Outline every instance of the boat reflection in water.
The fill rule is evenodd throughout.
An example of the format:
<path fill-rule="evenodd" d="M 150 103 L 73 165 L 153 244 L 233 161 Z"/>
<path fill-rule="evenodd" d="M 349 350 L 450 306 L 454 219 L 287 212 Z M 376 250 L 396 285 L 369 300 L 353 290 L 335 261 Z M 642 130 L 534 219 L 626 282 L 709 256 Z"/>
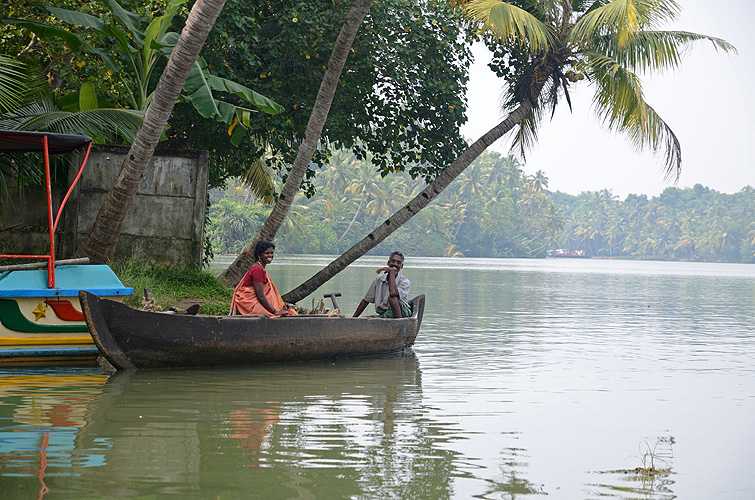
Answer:
<path fill-rule="evenodd" d="M 0 370 L 0 491 L 18 498 L 40 498 L 50 491 L 48 485 L 53 475 L 70 475 L 73 470 L 104 466 L 105 458 L 99 446 L 82 451 L 78 442 L 80 431 L 90 423 L 89 415 L 95 401 L 102 393 L 108 377 L 96 369 L 72 369 L 60 370 L 49 369 L 45 370 Z"/>
<path fill-rule="evenodd" d="M 453 430 L 428 418 L 428 409 L 423 409 L 420 369 L 414 353 L 398 356 L 316 363 L 274 365 L 244 369 L 118 372 L 105 382 L 105 376 L 88 375 L 87 383 L 70 384 L 65 387 L 18 385 L 0 397 L 2 408 L 13 405 L 13 412 L 2 411 L 5 422 L 0 430 L 3 457 L 0 461 L 0 491 L 24 491 L 18 498 L 34 498 L 50 491 L 58 498 L 125 498 L 139 495 L 214 498 L 339 498 L 372 495 L 399 498 L 446 498 L 452 495 L 452 473 L 458 453 L 452 450 Z M 46 433 L 51 441 L 66 439 L 66 444 L 56 444 L 56 460 L 39 463 Z M 67 411 L 32 396 L 46 391 L 70 403 Z"/>

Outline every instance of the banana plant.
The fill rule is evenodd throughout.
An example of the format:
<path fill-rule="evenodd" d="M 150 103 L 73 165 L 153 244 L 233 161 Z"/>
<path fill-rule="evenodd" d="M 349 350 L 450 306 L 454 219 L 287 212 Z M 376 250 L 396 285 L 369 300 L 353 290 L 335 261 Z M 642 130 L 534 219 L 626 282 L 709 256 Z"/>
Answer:
<path fill-rule="evenodd" d="M 178 32 L 168 31 L 178 11 L 189 0 L 169 0 L 162 15 L 154 17 L 151 21 L 125 9 L 115 0 L 100 0 L 112 15 L 108 21 L 82 12 L 47 6 L 48 11 L 63 22 L 84 28 L 96 34 L 91 44 L 85 37 L 72 32 L 46 23 L 28 20 L 5 19 L 4 22 L 24 27 L 43 39 L 53 37 L 62 39 L 73 52 L 83 50 L 100 58 L 106 70 L 119 80 L 127 91 L 127 106 L 143 112 L 150 103 L 154 89 L 152 75 L 159 60 L 169 55 L 179 36 Z M 229 92 L 267 114 L 278 114 L 283 108 L 273 101 L 240 84 L 212 75 L 203 59 L 199 58 L 184 88 L 182 100 L 191 103 L 202 117 L 222 121 L 228 125 L 232 143 L 238 145 L 245 135 L 252 109 L 240 107 L 215 98 L 214 92 Z"/>
<path fill-rule="evenodd" d="M 194 64 L 187 80 L 184 85 L 181 100 L 192 104 L 197 111 L 204 117 L 219 120 L 229 125 L 228 133 L 231 137 L 231 143 L 237 146 L 246 135 L 247 128 L 250 124 L 250 117 L 254 110 L 234 105 L 214 98 L 213 91 L 223 92 L 234 95 L 243 100 L 255 106 L 260 110 L 269 114 L 277 114 L 283 109 L 279 104 L 249 88 L 230 80 L 211 74 L 205 60 L 200 56 Z M 159 43 L 155 42 L 153 46 L 161 48 L 167 58 L 178 39 L 178 33 L 168 32 Z"/>

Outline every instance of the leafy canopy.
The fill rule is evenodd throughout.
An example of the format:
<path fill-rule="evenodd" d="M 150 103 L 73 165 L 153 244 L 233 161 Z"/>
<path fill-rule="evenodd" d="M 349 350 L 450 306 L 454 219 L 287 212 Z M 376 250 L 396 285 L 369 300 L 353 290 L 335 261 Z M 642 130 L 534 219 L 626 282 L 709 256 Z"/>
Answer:
<path fill-rule="evenodd" d="M 321 141 L 308 174 L 310 181 L 320 166 L 328 161 L 330 147 L 354 148 L 361 157 L 372 154 L 373 163 L 384 173 L 410 169 L 415 176 L 434 175 L 433 166 L 452 160 L 466 145 L 459 132 L 466 106 L 465 91 L 470 54 L 460 13 L 452 11 L 446 2 L 426 0 L 387 0 L 375 3 L 358 33 L 342 75 Z M 284 109 L 280 114 L 269 117 L 251 115 L 249 129 L 268 149 L 247 150 L 250 154 L 266 152 L 266 163 L 284 174 L 295 157 L 331 52 L 349 7 L 349 1 L 313 2 L 286 0 L 273 4 L 257 0 L 228 0 L 202 53 L 208 64 L 219 76 L 244 82 L 266 95 L 274 96 Z M 197 125 L 182 120 L 181 126 L 171 131 L 171 142 L 177 146 L 191 141 L 226 155 L 225 147 L 217 142 L 217 130 L 200 130 Z"/>
<path fill-rule="evenodd" d="M 81 50 L 99 57 L 108 74 L 120 82 L 126 98 L 122 106 L 139 110 L 147 110 L 157 79 L 155 73 L 159 62 L 167 59 L 179 36 L 178 32 L 168 31 L 178 11 L 189 0 L 168 0 L 163 13 L 145 17 L 124 8 L 115 0 L 100 0 L 108 15 L 100 17 L 79 11 L 49 6 L 47 10 L 64 23 L 84 29 L 84 34 L 36 20 L 5 19 L 4 22 L 24 27 L 42 39 L 61 38 L 75 54 Z M 232 143 L 237 144 L 242 140 L 244 131 L 253 110 L 223 101 L 215 97 L 214 92 L 226 92 L 268 114 L 274 114 L 282 110 L 277 103 L 240 84 L 211 74 L 205 62 L 200 58 L 194 65 L 184 88 L 182 99 L 192 104 L 202 117 L 220 121 L 230 126 L 240 125 L 238 131 L 232 134 Z"/>

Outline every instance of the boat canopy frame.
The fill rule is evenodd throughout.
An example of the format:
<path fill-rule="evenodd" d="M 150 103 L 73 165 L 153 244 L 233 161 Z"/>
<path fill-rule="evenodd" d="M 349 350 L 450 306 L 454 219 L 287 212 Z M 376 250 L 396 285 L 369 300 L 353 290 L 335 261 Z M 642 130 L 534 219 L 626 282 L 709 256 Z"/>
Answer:
<path fill-rule="evenodd" d="M 31 152 L 42 153 L 44 160 L 49 240 L 49 255 L 0 254 L 0 258 L 43 259 L 47 260 L 47 282 L 48 288 L 55 288 L 55 248 L 54 237 L 61 215 L 66 203 L 82 174 L 92 148 L 93 139 L 84 135 L 61 134 L 48 132 L 39 132 L 8 130 L 0 130 L 0 153 L 27 153 Z M 59 154 L 71 154 L 85 148 L 83 159 L 73 182 L 70 186 L 60 205 L 53 219 L 53 209 L 50 164 L 50 155 Z"/>

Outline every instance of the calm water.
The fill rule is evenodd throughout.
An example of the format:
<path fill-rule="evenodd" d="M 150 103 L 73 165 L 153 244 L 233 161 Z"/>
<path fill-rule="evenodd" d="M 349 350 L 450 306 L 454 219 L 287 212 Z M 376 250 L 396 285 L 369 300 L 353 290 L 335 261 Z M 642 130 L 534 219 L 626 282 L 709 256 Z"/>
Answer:
<path fill-rule="evenodd" d="M 367 498 L 416 499 L 509 499 L 546 494 L 558 499 L 754 499 L 755 490 L 755 265 L 567 260 L 409 259 L 403 272 L 412 280 L 412 293 L 426 293 L 428 308 L 412 354 L 385 358 L 211 370 L 144 371 L 107 376 L 94 369 L 0 371 L 0 498 L 91 498 L 312 499 Z M 383 258 L 362 258 L 317 293 L 342 292 L 341 307 L 350 315 Z M 323 257 L 279 256 L 268 270 L 281 291 L 290 290 L 330 260 Z M 650 464 L 669 473 L 652 477 L 630 471 Z"/>

